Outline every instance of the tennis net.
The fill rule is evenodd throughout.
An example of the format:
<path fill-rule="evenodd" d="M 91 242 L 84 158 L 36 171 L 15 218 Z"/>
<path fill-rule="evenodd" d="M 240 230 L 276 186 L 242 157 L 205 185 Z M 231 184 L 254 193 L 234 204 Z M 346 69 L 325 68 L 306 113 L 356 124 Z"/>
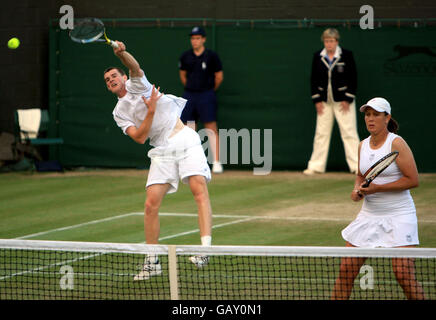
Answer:
<path fill-rule="evenodd" d="M 186 246 L 50 241 L 20 240 L 0 240 L 0 299 L 40 300 L 51 299 L 93 299 L 214 300 L 266 300 L 325 299 L 338 298 L 392 300 L 411 298 L 436 299 L 436 249 L 424 248 L 367 249 L 363 248 L 329 247 L 226 246 Z M 161 272 L 145 280 L 133 280 L 143 269 L 144 262 L 149 255 L 158 256 Z M 190 260 L 191 256 L 208 256 L 207 265 L 199 268 Z"/>

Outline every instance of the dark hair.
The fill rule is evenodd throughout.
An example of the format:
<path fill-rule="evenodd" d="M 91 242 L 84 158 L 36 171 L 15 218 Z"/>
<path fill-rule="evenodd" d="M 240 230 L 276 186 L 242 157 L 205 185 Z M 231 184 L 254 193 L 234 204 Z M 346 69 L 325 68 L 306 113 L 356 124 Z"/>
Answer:
<path fill-rule="evenodd" d="M 116 69 L 122 76 L 126 75 L 125 71 L 122 69 L 118 67 L 109 67 L 105 69 L 103 74 L 105 74 L 110 71 L 114 69 Z"/>
<path fill-rule="evenodd" d="M 391 117 L 388 123 L 387 127 L 388 131 L 396 134 L 397 133 L 399 129 L 399 125 L 397 121 L 393 118 Z M 386 111 L 385 114 L 387 115 Z"/>

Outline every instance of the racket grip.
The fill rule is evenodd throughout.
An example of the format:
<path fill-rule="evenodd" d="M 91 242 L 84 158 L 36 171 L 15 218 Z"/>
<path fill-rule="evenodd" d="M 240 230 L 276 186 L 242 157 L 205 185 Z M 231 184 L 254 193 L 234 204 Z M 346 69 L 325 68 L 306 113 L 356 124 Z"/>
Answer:
<path fill-rule="evenodd" d="M 117 43 L 115 41 L 109 40 L 109 45 L 113 47 L 114 48 L 118 48 L 119 47 Z"/>

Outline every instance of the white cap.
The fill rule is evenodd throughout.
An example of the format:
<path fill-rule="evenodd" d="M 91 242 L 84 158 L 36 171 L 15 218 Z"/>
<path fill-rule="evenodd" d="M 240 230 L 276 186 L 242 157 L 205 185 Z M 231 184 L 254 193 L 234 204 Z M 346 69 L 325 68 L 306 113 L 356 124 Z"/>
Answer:
<path fill-rule="evenodd" d="M 389 114 L 391 114 L 391 107 L 389 103 L 386 99 L 379 97 L 377 97 L 370 100 L 365 104 L 360 107 L 360 112 L 364 112 L 366 108 L 366 107 L 370 107 L 379 112 L 386 112 Z"/>

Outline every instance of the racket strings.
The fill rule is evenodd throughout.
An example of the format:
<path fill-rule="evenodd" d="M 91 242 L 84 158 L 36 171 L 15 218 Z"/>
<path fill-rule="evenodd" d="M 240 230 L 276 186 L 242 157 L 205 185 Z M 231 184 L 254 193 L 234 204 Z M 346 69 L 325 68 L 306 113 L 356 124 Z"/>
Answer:
<path fill-rule="evenodd" d="M 382 161 L 376 166 L 368 173 L 367 178 L 371 178 L 376 176 L 382 171 L 390 165 L 396 158 L 396 154 L 393 154 L 392 156 Z"/>
<path fill-rule="evenodd" d="M 95 37 L 101 34 L 102 32 L 102 30 L 96 26 L 85 25 L 78 28 L 76 32 L 73 33 L 73 36 L 80 39 L 90 39 Z"/>
<path fill-rule="evenodd" d="M 104 25 L 103 25 L 97 21 L 89 20 L 84 20 L 77 23 L 74 28 L 71 32 L 71 36 L 78 39 L 84 39 L 82 40 L 92 39 L 98 37 L 99 37 L 104 34 Z"/>

